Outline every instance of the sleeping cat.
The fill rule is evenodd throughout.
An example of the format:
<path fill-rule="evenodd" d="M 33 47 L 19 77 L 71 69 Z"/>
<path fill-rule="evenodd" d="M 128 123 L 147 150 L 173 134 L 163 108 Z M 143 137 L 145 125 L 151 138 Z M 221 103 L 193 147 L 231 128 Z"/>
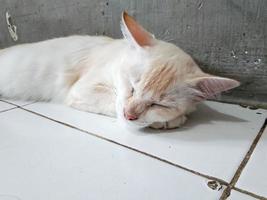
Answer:
<path fill-rule="evenodd" d="M 196 104 L 219 93 L 239 86 L 239 82 L 232 79 L 215 76 L 205 73 L 200 69 L 190 56 L 175 45 L 156 39 L 130 16 L 123 11 L 121 25 L 124 39 L 113 39 L 101 36 L 73 36 L 49 40 L 37 43 L 14 46 L 0 51 L 0 94 L 5 97 L 14 99 L 48 101 L 63 103 L 80 110 L 121 118 L 128 123 L 140 126 L 149 126 L 153 128 L 175 128 L 181 126 L 186 120 L 186 114 L 193 110 Z"/>

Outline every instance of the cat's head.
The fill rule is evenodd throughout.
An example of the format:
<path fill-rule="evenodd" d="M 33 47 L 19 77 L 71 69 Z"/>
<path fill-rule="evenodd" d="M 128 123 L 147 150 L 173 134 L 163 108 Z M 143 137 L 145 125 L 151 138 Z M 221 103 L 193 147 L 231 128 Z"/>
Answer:
<path fill-rule="evenodd" d="M 125 12 L 122 15 L 122 21 L 121 25 L 123 34 L 129 45 L 130 51 L 129 56 L 131 60 L 129 66 L 125 67 L 124 75 L 126 80 L 123 84 L 125 84 L 125 99 L 123 107 L 123 114 L 126 121 L 132 122 L 138 125 L 142 125 L 146 126 L 156 122 L 164 122 L 172 120 L 189 112 L 194 107 L 196 103 L 200 102 L 208 98 L 211 98 L 222 92 L 233 88 L 239 86 L 239 82 L 232 79 L 215 76 L 205 73 L 201 70 L 190 56 L 173 44 L 155 39 L 153 35 L 147 31 Z"/>

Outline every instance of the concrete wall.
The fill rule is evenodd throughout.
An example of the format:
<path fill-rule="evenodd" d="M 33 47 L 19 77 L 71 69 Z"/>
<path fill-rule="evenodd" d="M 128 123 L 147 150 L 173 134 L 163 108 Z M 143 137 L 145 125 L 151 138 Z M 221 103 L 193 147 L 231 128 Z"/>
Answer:
<path fill-rule="evenodd" d="M 267 0 L 111 0 L 14 0 L 0 0 L 0 48 L 20 43 L 37 41 L 55 37 L 76 34 L 107 35 L 117 38 L 121 37 L 119 26 L 120 16 L 121 11 L 125 9 L 150 31 L 154 33 L 157 37 L 175 43 L 193 56 L 205 71 L 215 74 L 234 78 L 242 82 L 242 86 L 230 92 L 223 95 L 220 100 L 238 103 L 257 104 L 267 105 L 267 68 L 266 64 L 267 56 L 266 38 L 267 30 Z M 10 12 L 12 21 L 17 27 L 18 41 L 13 41 L 8 31 L 5 16 L 6 11 Z"/>

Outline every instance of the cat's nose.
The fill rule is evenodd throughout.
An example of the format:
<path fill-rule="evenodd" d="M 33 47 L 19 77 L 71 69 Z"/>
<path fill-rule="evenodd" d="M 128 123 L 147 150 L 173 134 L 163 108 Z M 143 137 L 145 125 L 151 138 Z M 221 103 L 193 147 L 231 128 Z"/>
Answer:
<path fill-rule="evenodd" d="M 127 120 L 131 120 L 131 121 L 139 119 L 138 118 L 136 115 L 130 114 L 124 111 L 124 116 Z"/>
<path fill-rule="evenodd" d="M 132 115 L 128 115 L 126 116 L 128 120 L 137 120 L 139 118 L 136 116 Z"/>

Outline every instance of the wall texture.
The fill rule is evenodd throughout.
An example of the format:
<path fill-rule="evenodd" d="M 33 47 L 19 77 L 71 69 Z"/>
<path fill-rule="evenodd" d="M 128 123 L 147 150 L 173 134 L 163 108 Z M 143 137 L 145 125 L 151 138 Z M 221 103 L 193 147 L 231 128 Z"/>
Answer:
<path fill-rule="evenodd" d="M 20 43 L 31 42 L 42 40 L 55 37 L 76 34 L 107 35 L 117 38 L 121 37 L 119 25 L 121 11 L 125 9 L 138 20 L 138 21 L 158 38 L 175 43 L 193 56 L 203 69 L 205 71 L 215 74 L 234 78 L 242 82 L 242 86 L 221 96 L 219 100 L 238 103 L 267 105 L 267 68 L 266 64 L 267 56 L 267 49 L 266 45 L 267 41 L 267 0 L 0 0 L 0 48 L 2 48 Z M 7 27 L 6 18 L 6 12 L 10 12 L 12 23 L 16 25 L 18 38 L 16 42 L 12 40 Z"/>

